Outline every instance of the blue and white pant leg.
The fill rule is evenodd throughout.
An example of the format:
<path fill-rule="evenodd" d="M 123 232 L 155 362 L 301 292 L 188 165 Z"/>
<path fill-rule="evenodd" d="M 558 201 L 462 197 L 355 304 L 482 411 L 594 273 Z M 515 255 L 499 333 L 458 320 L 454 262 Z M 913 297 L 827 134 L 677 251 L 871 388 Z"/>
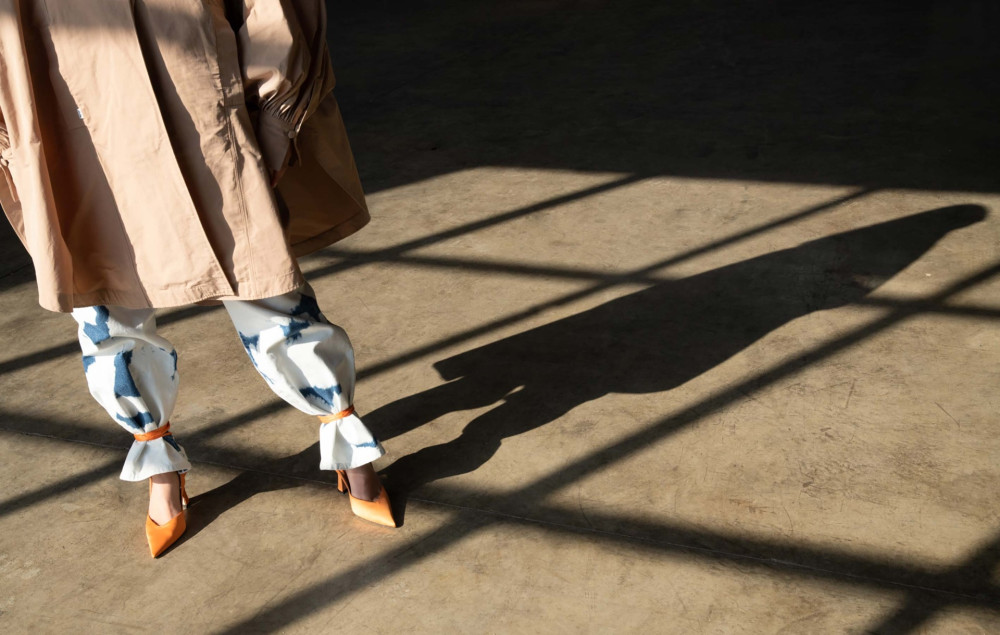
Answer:
<path fill-rule="evenodd" d="M 319 417 L 342 414 L 340 419 L 320 424 L 320 469 L 331 470 L 359 467 L 380 458 L 385 452 L 380 443 L 353 410 L 355 379 L 354 351 L 346 332 L 341 328 L 328 322 L 320 311 L 310 286 L 306 285 L 300 290 L 279 296 L 256 301 L 223 301 L 254 365 L 273 391 L 292 406 L 305 413 Z"/>
<path fill-rule="evenodd" d="M 173 471 L 184 472 L 191 468 L 186 454 L 169 433 L 163 434 L 176 403 L 178 380 L 176 351 L 168 341 L 157 335 L 154 313 L 151 309 L 129 309 L 113 306 L 94 306 L 76 309 L 71 313 L 79 326 L 78 334 L 83 356 L 84 371 L 91 394 L 120 425 L 136 437 L 160 437 L 147 440 L 135 440 L 130 448 L 120 478 L 127 481 L 140 481 L 156 474 Z"/>

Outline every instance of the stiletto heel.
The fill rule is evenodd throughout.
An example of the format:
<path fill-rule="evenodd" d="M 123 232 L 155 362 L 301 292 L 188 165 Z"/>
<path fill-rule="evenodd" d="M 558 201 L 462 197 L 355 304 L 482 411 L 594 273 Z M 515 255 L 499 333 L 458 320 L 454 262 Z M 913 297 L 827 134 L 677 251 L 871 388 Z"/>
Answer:
<path fill-rule="evenodd" d="M 189 501 L 185 486 L 185 474 L 179 474 L 180 496 L 182 511 L 162 525 L 157 525 L 147 513 L 145 528 L 146 535 L 152 557 L 155 558 L 177 541 L 186 529 L 186 508 Z M 150 479 L 150 492 L 152 492 L 152 483 Z"/>
<path fill-rule="evenodd" d="M 351 493 L 350 484 L 345 470 L 336 470 L 338 477 L 338 491 L 348 493 L 353 513 L 361 518 L 377 524 L 393 528 L 397 526 L 391 510 L 390 502 L 384 486 L 380 484 L 380 490 L 378 496 L 372 501 L 357 498 Z"/>

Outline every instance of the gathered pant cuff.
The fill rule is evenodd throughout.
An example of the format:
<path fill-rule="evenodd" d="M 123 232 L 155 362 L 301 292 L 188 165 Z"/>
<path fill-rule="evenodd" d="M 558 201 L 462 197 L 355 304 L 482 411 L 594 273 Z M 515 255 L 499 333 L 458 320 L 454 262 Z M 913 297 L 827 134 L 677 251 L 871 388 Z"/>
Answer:
<path fill-rule="evenodd" d="M 340 419 L 320 425 L 320 470 L 341 470 L 359 467 L 372 462 L 384 455 L 385 451 L 378 441 L 357 415 L 353 413 Z"/>
<path fill-rule="evenodd" d="M 141 481 L 157 474 L 175 471 L 184 473 L 192 468 L 183 448 L 174 441 L 172 435 L 163 437 L 147 441 L 134 441 L 127 456 L 120 477 L 124 481 Z"/>

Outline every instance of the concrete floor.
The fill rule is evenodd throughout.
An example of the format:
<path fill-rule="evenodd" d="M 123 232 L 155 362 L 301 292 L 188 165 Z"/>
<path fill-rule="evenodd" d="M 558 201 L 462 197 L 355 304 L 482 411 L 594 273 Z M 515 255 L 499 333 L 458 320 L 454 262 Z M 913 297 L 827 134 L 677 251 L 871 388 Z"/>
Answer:
<path fill-rule="evenodd" d="M 147 488 L 116 478 L 130 440 L 88 396 L 69 318 L 38 309 L 29 263 L 7 228 L 0 256 L 0 632 L 72 632 L 910 633 L 1000 633 L 1000 196 L 996 82 L 985 81 L 996 57 L 991 3 L 914 3 L 907 9 L 875 9 L 867 3 L 799 3 L 794 10 L 732 8 L 733 3 L 541 2 L 372 3 L 332 12 L 331 35 L 342 101 L 375 221 L 359 235 L 302 261 L 327 316 L 348 329 L 357 350 L 360 378 L 357 405 L 390 451 L 378 464 L 404 523 L 395 531 L 357 521 L 318 464 L 314 423 L 276 399 L 254 372 L 222 310 L 164 309 L 160 327 L 180 351 L 181 393 L 172 428 L 192 458 L 190 530 L 159 560 L 149 559 L 142 528 Z"/>

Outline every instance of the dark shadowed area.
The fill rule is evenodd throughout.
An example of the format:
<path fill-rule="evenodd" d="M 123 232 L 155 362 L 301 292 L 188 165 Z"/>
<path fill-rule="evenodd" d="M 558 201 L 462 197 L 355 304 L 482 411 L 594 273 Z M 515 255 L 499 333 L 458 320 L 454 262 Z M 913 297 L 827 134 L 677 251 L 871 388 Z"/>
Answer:
<path fill-rule="evenodd" d="M 1000 127 L 995 111 L 1000 92 L 996 78 L 1000 39 L 996 35 L 1000 4 L 988 1 L 919 0 L 912 2 L 739 1 L 555 0 L 410 2 L 378 1 L 331 6 L 330 43 L 340 82 L 339 95 L 367 185 L 374 191 L 461 169 L 489 165 L 891 187 L 996 191 Z"/>

